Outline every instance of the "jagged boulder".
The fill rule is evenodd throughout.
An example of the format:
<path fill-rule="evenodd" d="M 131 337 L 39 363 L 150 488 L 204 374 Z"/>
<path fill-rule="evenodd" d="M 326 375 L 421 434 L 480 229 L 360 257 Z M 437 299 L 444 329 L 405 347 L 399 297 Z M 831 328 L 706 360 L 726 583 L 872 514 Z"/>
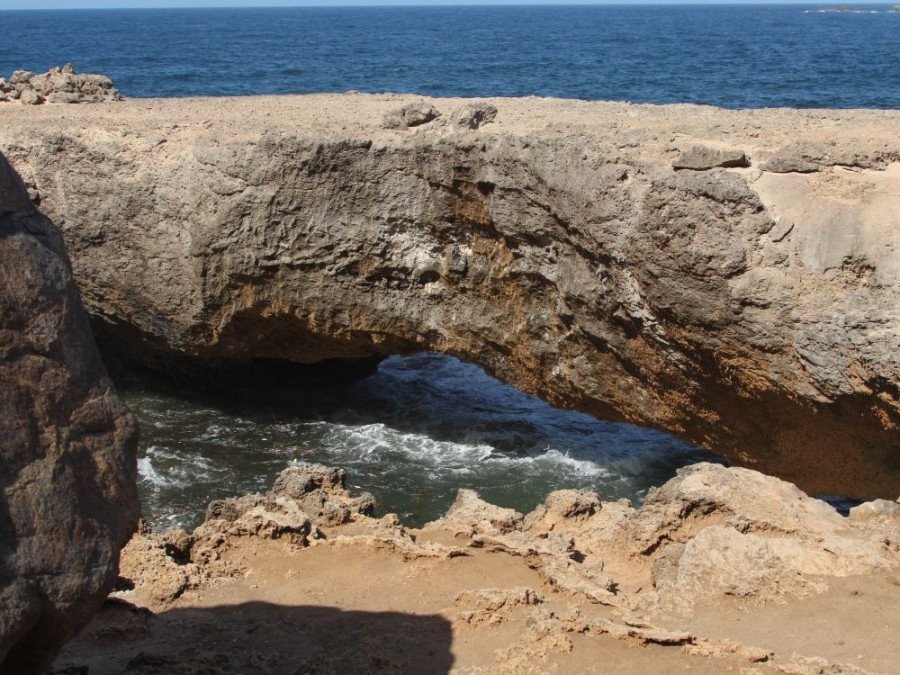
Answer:
<path fill-rule="evenodd" d="M 419 102 L 403 106 L 386 114 L 381 125 L 386 129 L 403 129 L 420 126 L 438 118 L 442 114 L 435 107 L 425 102 Z"/>
<path fill-rule="evenodd" d="M 498 113 L 497 107 L 488 103 L 468 103 L 455 110 L 451 115 L 451 120 L 456 126 L 467 129 L 475 130 L 486 124 L 493 122 Z"/>
<path fill-rule="evenodd" d="M 701 462 L 680 470 L 675 478 L 648 493 L 640 510 L 619 502 L 601 503 L 590 492 L 569 490 L 551 493 L 543 504 L 525 518 L 526 532 L 537 537 L 570 536 L 575 550 L 586 556 L 585 566 L 600 561 L 632 575 L 648 574 L 655 592 L 641 601 L 678 612 L 690 611 L 695 604 L 728 596 L 753 605 L 782 600 L 788 596 L 814 593 L 828 588 L 823 579 L 861 574 L 900 566 L 900 536 L 890 522 L 872 523 L 868 513 L 887 521 L 896 504 L 882 500 L 857 508 L 858 518 L 845 519 L 827 503 L 810 497 L 788 482 L 750 470 Z"/>
<path fill-rule="evenodd" d="M 499 535 L 516 531 L 522 528 L 524 518 L 522 514 L 512 509 L 496 506 L 482 500 L 476 491 L 468 489 L 460 489 L 457 494 L 457 498 L 443 517 L 429 525 L 451 531 L 458 535 L 471 536 L 476 534 Z"/>
<path fill-rule="evenodd" d="M 0 100 L 16 99 L 25 104 L 38 105 L 48 101 L 52 103 L 79 103 L 113 101 L 118 101 L 122 99 L 121 93 L 114 87 L 111 78 L 98 74 L 76 73 L 73 64 L 66 64 L 63 68 L 55 67 L 45 73 L 37 75 L 30 71 L 18 70 L 11 75 L 8 81 L 0 77 Z"/>
<path fill-rule="evenodd" d="M 345 488 L 346 474 L 342 469 L 315 464 L 302 463 L 285 469 L 280 475 L 273 486 L 273 494 L 284 495 L 299 501 L 301 507 L 317 523 L 323 525 L 337 525 L 344 524 L 359 516 L 374 516 L 374 499 L 370 493 L 366 492 L 352 498 Z"/>
<path fill-rule="evenodd" d="M 134 531 L 138 515 L 136 488 L 136 426 L 133 418 L 112 387 L 92 337 L 60 236 L 52 223 L 35 209 L 20 179 L 0 154 L 0 468 L 0 673 L 38 673 L 48 666 L 59 648 L 84 626 L 98 608 L 116 580 L 119 551 Z"/>
<path fill-rule="evenodd" d="M 209 504 L 205 521 L 193 534 L 193 541 L 220 542 L 227 536 L 256 536 L 264 538 L 284 538 L 300 546 L 307 545 L 309 537 L 321 536 L 318 528 L 345 524 L 374 514 L 374 498 L 367 491 L 353 498 L 345 488 L 345 474 L 344 470 L 316 464 L 301 463 L 289 467 L 280 474 L 270 492 L 214 501 Z"/>

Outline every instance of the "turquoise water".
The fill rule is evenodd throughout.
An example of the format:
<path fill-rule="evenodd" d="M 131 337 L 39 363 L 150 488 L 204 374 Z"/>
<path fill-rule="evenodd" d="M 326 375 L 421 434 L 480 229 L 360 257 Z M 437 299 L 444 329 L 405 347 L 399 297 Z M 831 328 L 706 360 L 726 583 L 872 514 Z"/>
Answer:
<path fill-rule="evenodd" d="M 19 68 L 40 71 L 72 61 L 80 71 L 108 73 L 125 95 L 138 97 L 294 93 L 350 90 L 408 92 L 439 96 L 545 96 L 658 103 L 691 102 L 730 107 L 900 107 L 900 16 L 882 4 L 876 14 L 809 13 L 806 6 L 630 6 L 518 6 L 109 10 L 0 12 L 0 76 Z"/>
<path fill-rule="evenodd" d="M 649 488 L 671 478 L 678 467 L 697 461 L 719 461 L 715 456 L 662 433 L 627 425 L 599 421 L 589 416 L 555 409 L 539 400 L 498 382 L 476 367 L 445 356 L 425 354 L 407 358 L 392 357 L 383 361 L 374 377 L 326 389 L 299 387 L 274 393 L 230 391 L 219 397 L 179 397 L 136 388 L 123 392 L 138 417 L 142 432 L 139 468 L 143 514 L 157 529 L 173 525 L 192 527 L 200 521 L 210 499 L 268 490 L 278 473 L 293 461 L 314 461 L 345 468 L 351 488 L 373 492 L 379 513 L 397 512 L 407 524 L 419 525 L 444 513 L 460 487 L 474 488 L 491 502 L 525 511 L 531 510 L 553 489 L 579 487 L 595 490 L 605 499 L 628 498 L 638 503 Z"/>

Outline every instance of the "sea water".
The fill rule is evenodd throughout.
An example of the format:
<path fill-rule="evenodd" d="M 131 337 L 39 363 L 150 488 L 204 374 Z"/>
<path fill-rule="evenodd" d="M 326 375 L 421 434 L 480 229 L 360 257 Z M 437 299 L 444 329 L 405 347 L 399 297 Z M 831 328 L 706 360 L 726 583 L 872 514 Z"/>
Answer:
<path fill-rule="evenodd" d="M 108 74 L 126 96 L 151 97 L 339 92 L 354 89 L 367 92 L 409 92 L 437 96 L 542 96 L 655 103 L 690 102 L 729 107 L 900 107 L 900 13 L 890 13 L 890 5 L 873 6 L 875 13 L 809 13 L 809 6 L 733 5 L 715 6 L 506 6 L 34 11 L 0 12 L 0 76 L 21 68 L 39 72 L 72 61 L 79 71 Z"/>
<path fill-rule="evenodd" d="M 139 464 L 139 483 L 145 518 L 156 528 L 197 525 L 211 499 L 269 489 L 278 472 L 295 462 L 317 462 L 345 468 L 352 490 L 373 492 L 380 513 L 396 512 L 408 525 L 419 525 L 439 516 L 450 506 L 459 488 L 473 488 L 490 502 L 528 512 L 553 489 L 588 488 L 607 500 L 626 498 L 638 503 L 649 488 L 671 478 L 678 467 L 698 461 L 722 461 L 714 455 L 662 433 L 625 424 L 603 422 L 583 414 L 558 409 L 495 380 L 475 366 L 439 354 L 422 354 L 406 358 L 391 357 L 382 362 L 374 376 L 350 383 L 273 391 L 233 390 L 224 395 L 180 397 L 144 389 L 126 389 L 123 393 L 139 419 L 142 437 Z"/>

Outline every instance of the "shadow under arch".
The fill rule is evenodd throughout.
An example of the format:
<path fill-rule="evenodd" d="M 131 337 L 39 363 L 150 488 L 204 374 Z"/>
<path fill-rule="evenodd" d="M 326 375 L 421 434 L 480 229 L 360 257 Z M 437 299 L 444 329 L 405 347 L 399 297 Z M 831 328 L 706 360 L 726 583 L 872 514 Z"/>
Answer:
<path fill-rule="evenodd" d="M 109 599 L 82 634 L 65 647 L 50 674 L 88 672 L 92 675 L 135 673 L 151 675 L 225 674 L 319 675 L 351 673 L 401 673 L 437 675 L 450 672 L 455 660 L 450 650 L 452 637 L 450 621 L 438 615 L 417 615 L 398 612 L 347 611 L 327 606 L 294 606 L 255 601 L 232 605 L 172 609 L 155 614 L 122 601 Z"/>

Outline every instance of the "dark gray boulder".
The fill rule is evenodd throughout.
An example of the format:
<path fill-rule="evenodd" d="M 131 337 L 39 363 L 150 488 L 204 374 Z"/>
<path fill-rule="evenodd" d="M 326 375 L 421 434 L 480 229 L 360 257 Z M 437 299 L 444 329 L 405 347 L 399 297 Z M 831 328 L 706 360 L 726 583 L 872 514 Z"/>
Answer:
<path fill-rule="evenodd" d="M 451 118 L 452 122 L 458 127 L 475 130 L 493 121 L 498 113 L 498 109 L 494 105 L 486 103 L 467 103 L 456 110 L 452 113 Z"/>
<path fill-rule="evenodd" d="M 60 647 L 83 627 L 99 607 L 117 577 L 119 551 L 135 530 L 139 509 L 136 491 L 136 423 L 111 385 L 94 342 L 58 231 L 33 205 L 20 178 L 0 154 L 0 673 L 39 673 L 49 666 Z"/>

